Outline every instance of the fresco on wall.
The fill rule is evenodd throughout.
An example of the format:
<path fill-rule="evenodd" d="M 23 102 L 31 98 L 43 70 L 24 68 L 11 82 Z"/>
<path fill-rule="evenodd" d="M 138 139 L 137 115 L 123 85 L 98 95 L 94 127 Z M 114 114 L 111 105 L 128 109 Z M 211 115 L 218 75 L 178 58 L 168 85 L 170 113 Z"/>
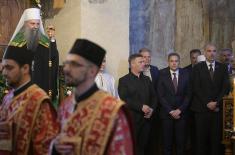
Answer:
<path fill-rule="evenodd" d="M 129 16 L 130 22 L 130 26 L 129 24 L 130 30 L 130 39 L 130 53 L 137 53 L 140 48 L 145 47 L 146 47 L 148 43 L 147 36 L 149 35 L 150 29 L 150 16 L 151 2 L 153 0 L 147 0 L 149 1 L 143 0 L 131 0 L 130 7 L 130 18 Z"/>
<path fill-rule="evenodd" d="M 211 33 L 210 38 L 211 41 L 216 43 L 219 48 L 223 48 L 227 47 L 231 48 L 232 46 L 232 42 L 235 41 L 235 1 L 233 0 L 210 0 L 209 3 L 209 9 L 210 15 L 209 13 L 210 19 L 210 29 Z"/>
<path fill-rule="evenodd" d="M 130 43 L 130 53 L 136 53 L 140 48 L 145 47 L 152 50 L 153 64 L 158 66 L 161 68 L 166 66 L 166 60 L 167 54 L 174 51 L 180 53 L 182 67 L 189 64 L 189 50 L 196 48 L 202 49 L 207 42 L 211 42 L 217 45 L 218 49 L 225 48 L 231 48 L 235 43 L 235 0 L 189 0 L 191 1 L 180 0 L 130 0 L 130 35 L 129 39 Z"/>
<path fill-rule="evenodd" d="M 130 7 L 130 52 L 133 53 L 137 53 L 139 49 L 143 47 L 148 48 L 152 50 L 152 64 L 159 66 L 166 66 L 166 57 L 168 53 L 173 51 L 174 43 L 174 38 L 175 12 L 175 0 L 164 0 L 166 1 L 158 0 L 131 0 Z"/>

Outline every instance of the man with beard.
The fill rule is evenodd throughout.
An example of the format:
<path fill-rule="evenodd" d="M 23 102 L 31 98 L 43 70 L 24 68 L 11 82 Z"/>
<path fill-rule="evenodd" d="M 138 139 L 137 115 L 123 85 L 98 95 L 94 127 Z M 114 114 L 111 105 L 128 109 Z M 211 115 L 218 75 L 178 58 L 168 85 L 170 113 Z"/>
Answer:
<path fill-rule="evenodd" d="M 35 83 L 47 92 L 52 98 L 54 100 L 57 94 L 57 89 L 58 55 L 58 51 L 54 48 L 55 47 L 50 45 L 50 41 L 46 35 L 45 34 L 42 23 L 40 15 L 40 10 L 36 8 L 30 8 L 25 10 L 21 18 L 11 39 L 9 45 L 19 47 L 27 47 L 27 49 L 34 51 L 34 55 L 32 67 L 32 81 Z"/>
<path fill-rule="evenodd" d="M 0 105 L 1 105 L 3 97 L 8 93 L 8 89 L 5 83 L 5 80 L 2 75 L 2 59 L 0 59 Z"/>
<path fill-rule="evenodd" d="M 31 81 L 31 76 L 30 74 L 33 55 L 32 51 L 28 50 L 24 47 L 18 48 L 20 47 L 9 46 L 6 51 L 4 55 L 2 64 L 3 66 L 2 74 L 6 80 L 6 84 L 11 88 L 10 92 L 4 97 L 2 105 L 0 107 L 0 155 L 44 155 L 48 154 L 50 144 L 51 140 L 55 137 L 58 131 L 58 125 L 56 122 L 56 113 L 51 105 L 49 97 L 44 91 Z"/>
<path fill-rule="evenodd" d="M 107 93 L 99 89 L 95 83 L 95 79 L 105 55 L 105 50 L 97 44 L 85 39 L 77 39 L 72 48 L 68 54 L 64 63 L 64 67 L 65 81 L 68 86 L 73 86 L 74 90 L 73 94 L 65 99 L 60 105 L 58 113 L 58 119 L 61 125 L 61 132 L 55 139 L 52 144 L 53 148 L 53 154 L 66 154 L 70 155 L 74 154 L 89 155 L 134 155 L 133 151 L 132 136 L 130 131 L 130 127 L 126 112 L 123 107 L 124 103 Z"/>

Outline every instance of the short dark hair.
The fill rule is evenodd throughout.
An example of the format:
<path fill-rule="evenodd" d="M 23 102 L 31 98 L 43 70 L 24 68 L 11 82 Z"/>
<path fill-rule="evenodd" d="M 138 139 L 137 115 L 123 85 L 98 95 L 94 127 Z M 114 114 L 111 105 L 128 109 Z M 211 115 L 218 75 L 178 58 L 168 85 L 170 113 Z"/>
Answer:
<path fill-rule="evenodd" d="M 147 48 L 141 48 L 139 51 L 139 53 L 141 53 L 145 51 L 149 52 L 150 54 L 151 52 L 151 50 Z"/>
<path fill-rule="evenodd" d="M 201 51 L 198 49 L 192 49 L 190 52 L 190 56 L 195 53 L 199 53 L 199 55 L 201 55 Z"/>
<path fill-rule="evenodd" d="M 130 65 L 132 61 L 139 57 L 143 57 L 142 56 L 141 54 L 134 54 L 130 55 L 128 59 L 129 65 Z"/>
<path fill-rule="evenodd" d="M 168 60 L 173 56 L 177 56 L 178 58 L 179 59 L 180 59 L 180 55 L 178 53 L 174 52 L 169 54 L 168 55 Z"/>
<path fill-rule="evenodd" d="M 221 53 L 225 51 L 229 51 L 232 55 L 233 53 L 233 52 L 231 48 L 225 48 L 220 50 Z"/>

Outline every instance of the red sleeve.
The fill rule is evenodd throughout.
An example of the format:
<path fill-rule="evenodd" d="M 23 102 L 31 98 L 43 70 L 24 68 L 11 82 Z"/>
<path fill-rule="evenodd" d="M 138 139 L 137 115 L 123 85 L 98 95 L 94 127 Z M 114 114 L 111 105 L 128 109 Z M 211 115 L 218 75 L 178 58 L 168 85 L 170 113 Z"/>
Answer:
<path fill-rule="evenodd" d="M 43 102 L 38 112 L 39 113 L 37 116 L 33 131 L 32 143 L 33 147 L 33 154 L 36 155 L 44 155 L 48 154 L 49 150 L 50 143 L 57 134 L 59 130 L 59 127 L 57 122 L 56 121 L 56 114 L 54 109 L 47 102 Z"/>
<path fill-rule="evenodd" d="M 113 129 L 113 133 L 110 138 L 107 150 L 107 155 L 132 155 L 134 154 L 133 149 L 133 141 L 131 132 L 129 122 L 128 124 L 127 118 L 125 114 L 121 109 L 118 113 L 118 115 L 116 123 Z"/>

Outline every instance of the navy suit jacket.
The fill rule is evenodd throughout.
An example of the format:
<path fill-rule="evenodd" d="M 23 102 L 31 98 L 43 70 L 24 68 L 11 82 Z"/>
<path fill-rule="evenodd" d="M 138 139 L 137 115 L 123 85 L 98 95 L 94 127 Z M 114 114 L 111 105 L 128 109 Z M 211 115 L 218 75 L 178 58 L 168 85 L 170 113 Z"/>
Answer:
<path fill-rule="evenodd" d="M 159 69 L 155 66 L 150 65 L 150 70 L 152 81 L 155 91 L 157 91 L 157 86 L 159 75 Z"/>
<path fill-rule="evenodd" d="M 192 71 L 193 68 L 191 63 L 190 65 L 187 66 L 183 68 L 185 70 L 189 72 L 190 75 Z"/>
<path fill-rule="evenodd" d="M 175 92 L 174 87 L 171 76 L 170 69 L 169 67 L 160 70 L 160 74 L 158 84 L 158 93 L 160 101 L 161 106 L 160 113 L 160 117 L 163 118 L 171 118 L 169 112 L 176 109 L 180 109 L 181 111 L 181 115 L 180 113 L 181 118 L 184 118 L 186 116 L 190 99 L 190 94 L 189 80 L 189 76 L 188 72 L 183 69 L 179 68 L 178 83 L 177 92 Z"/>

